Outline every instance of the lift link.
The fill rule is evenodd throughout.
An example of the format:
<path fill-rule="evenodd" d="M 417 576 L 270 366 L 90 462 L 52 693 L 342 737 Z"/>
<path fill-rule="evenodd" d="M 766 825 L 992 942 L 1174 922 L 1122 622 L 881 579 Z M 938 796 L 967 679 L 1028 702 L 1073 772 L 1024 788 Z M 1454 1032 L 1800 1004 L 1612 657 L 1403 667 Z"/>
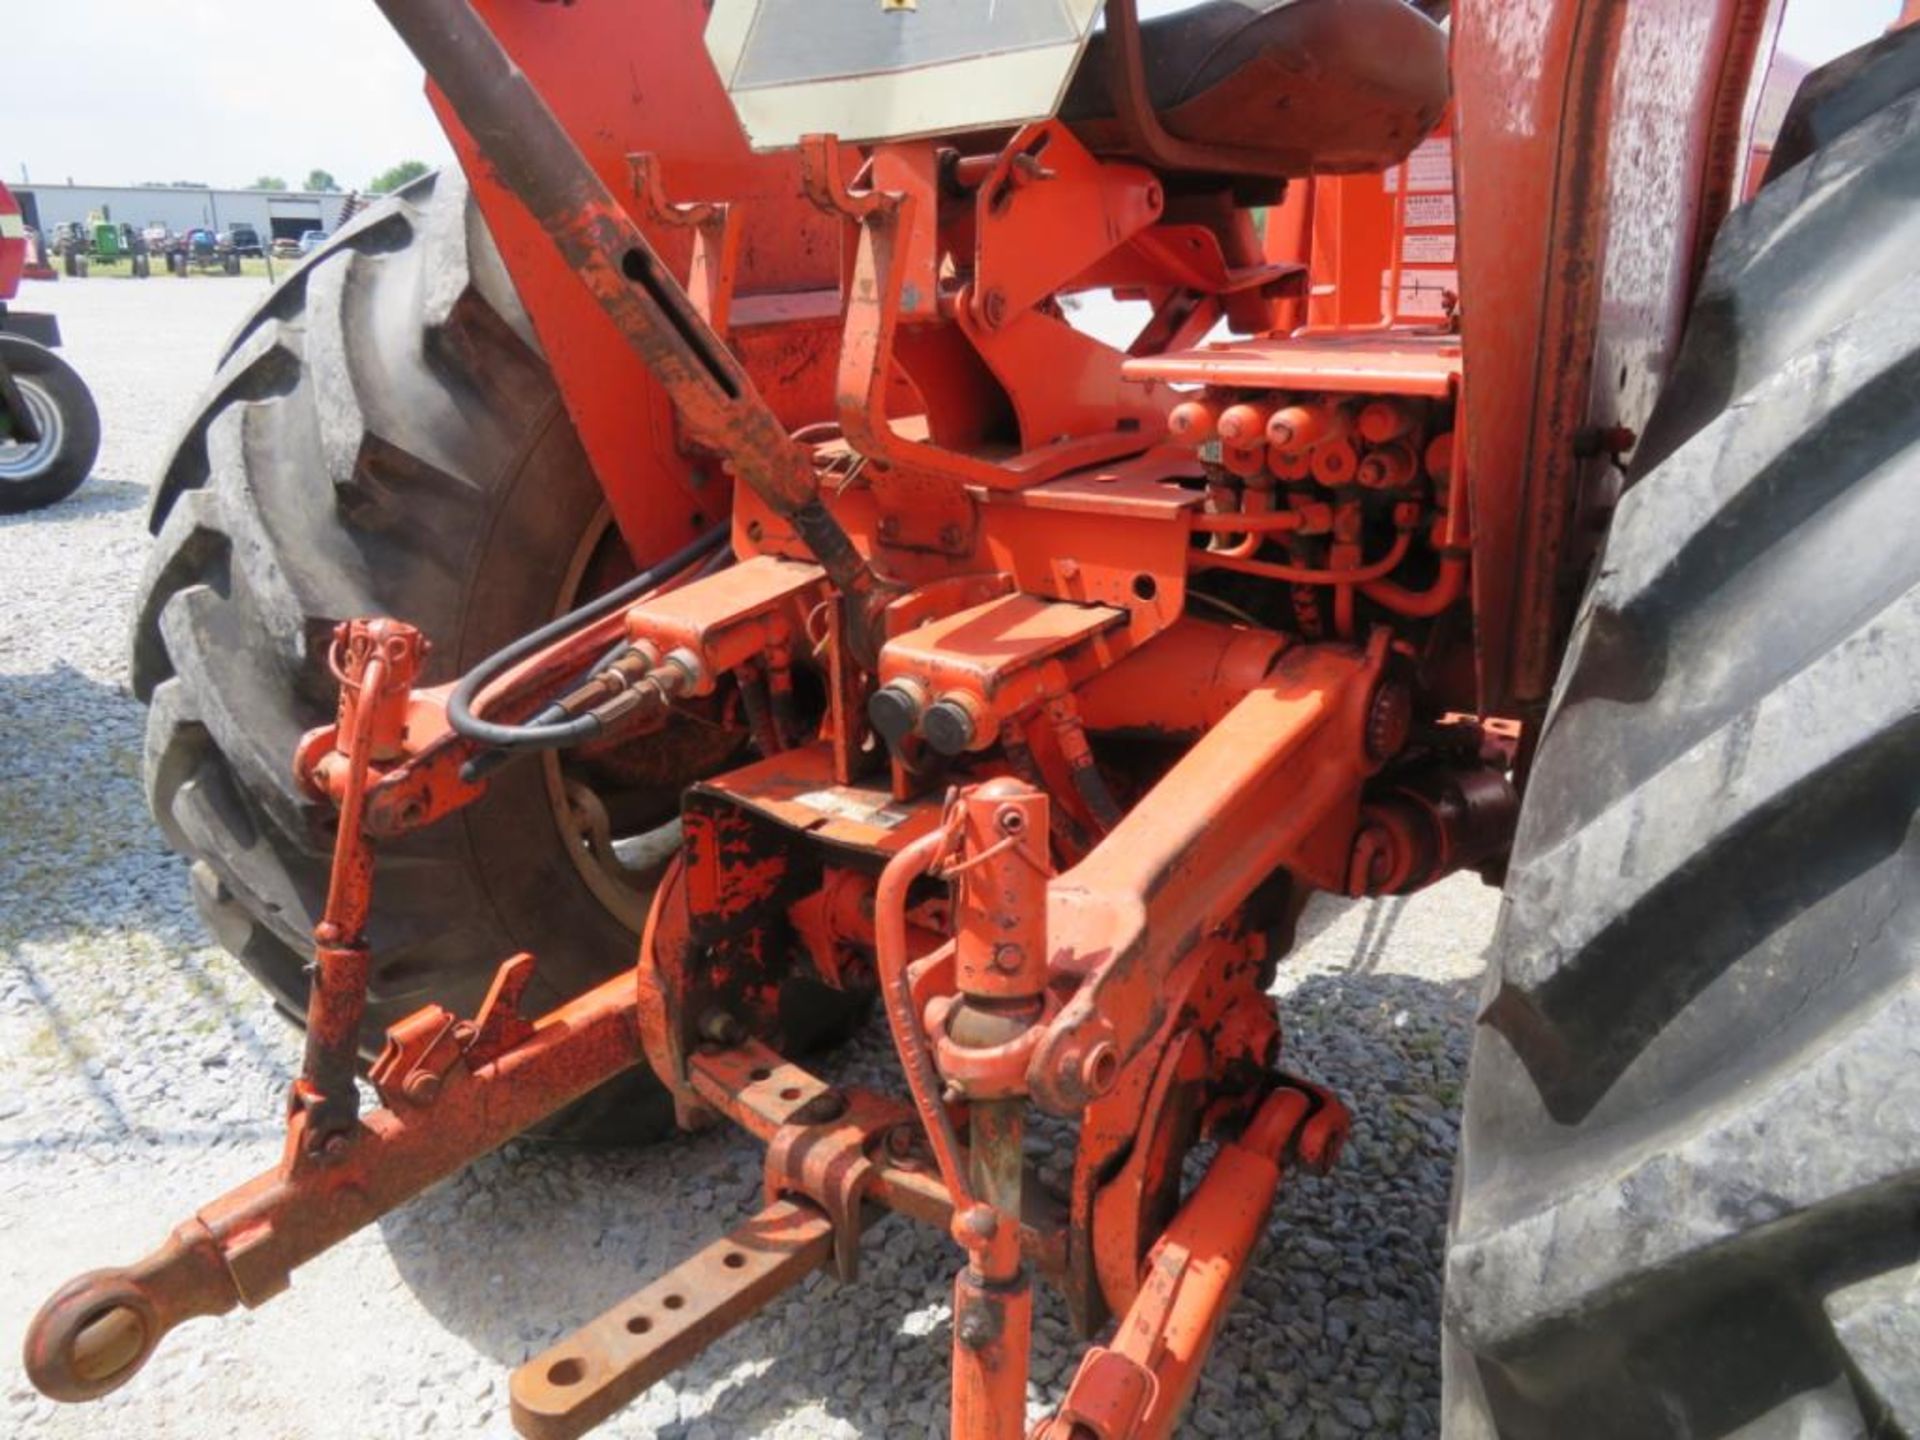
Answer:
<path fill-rule="evenodd" d="M 28 1331 L 24 1355 L 29 1375 L 46 1395 L 73 1402 L 115 1390 L 142 1367 L 166 1332 L 185 1320 L 263 1303 L 287 1287 L 293 1269 L 639 1061 L 633 975 L 620 976 L 536 1022 L 521 1015 L 518 1003 L 533 975 L 533 956 L 517 955 L 502 965 L 479 1012 L 469 1021 L 431 1004 L 394 1025 L 368 1076 L 386 1107 L 361 1119 L 356 1078 L 371 958 L 365 932 L 371 898 L 374 851 L 363 824 L 368 786 L 405 757 L 409 707 L 428 645 L 418 629 L 388 618 L 345 621 L 335 631 L 329 663 L 341 686 L 335 726 L 300 748 L 302 786 L 337 803 L 338 819 L 328 897 L 315 931 L 307 1042 L 300 1074 L 291 1086 L 281 1165 L 210 1204 L 178 1228 L 164 1245 L 133 1267 L 89 1272 L 66 1285 L 44 1305 Z"/>
<path fill-rule="evenodd" d="M 329 663 L 340 685 L 334 753 L 321 762 L 338 780 L 336 833 L 327 900 L 316 927 L 303 1066 L 291 1089 L 289 1105 L 306 1155 L 316 1158 L 339 1152 L 358 1115 L 356 1068 L 371 965 L 365 931 L 371 903 L 374 851 L 362 825 L 368 786 L 376 765 L 403 758 L 408 702 L 429 646 L 417 628 L 387 617 L 344 621 L 335 632 Z"/>
<path fill-rule="evenodd" d="M 901 852 L 882 875 L 876 918 L 890 1023 L 925 1127 L 954 1197 L 953 1234 L 969 1257 L 955 1280 L 950 1433 L 971 1440 L 1023 1440 L 1032 1322 L 1031 1286 L 1019 1244 L 1027 1070 L 1050 1011 L 1046 897 L 1050 877 L 1047 796 L 1015 779 L 997 779 L 958 794 L 939 830 Z M 1147 1440 L 1172 1432 L 1267 1219 L 1290 1152 L 1318 1173 L 1333 1164 L 1349 1125 L 1340 1102 L 1315 1086 L 1279 1084 L 1236 1140 L 1225 1145 L 1195 1192 L 1149 1253 L 1141 1289 L 1111 1347 L 1091 1350 L 1059 1415 L 1033 1432 L 1038 1440 Z M 913 1015 L 904 978 L 904 902 L 910 880 L 933 869 L 954 882 L 954 990 Z M 969 1133 L 962 1166 L 947 1106 L 965 1103 Z M 925 1080 L 931 1070 L 943 1084 L 937 1092 Z"/>
<path fill-rule="evenodd" d="M 1092 1348 L 1085 1358 L 1058 1413 L 1034 1431 L 1034 1440 L 1158 1440 L 1171 1434 L 1191 1394 L 1212 1343 L 1239 1288 L 1251 1253 L 1263 1230 L 1290 1151 L 1312 1170 L 1333 1163 L 1349 1124 L 1344 1107 L 1323 1093 L 1285 1084 L 1268 1097 L 1238 1140 L 1222 1146 L 1198 1187 L 1150 1252 L 1142 1287 L 1109 1346 Z"/>
<path fill-rule="evenodd" d="M 969 1112 L 968 1182 L 972 1201 L 956 1214 L 954 1236 L 967 1250 L 967 1262 L 954 1281 L 951 1403 L 952 1432 L 981 1440 L 1019 1440 L 1024 1433 L 1032 1316 L 1031 1283 L 1016 1240 L 1021 1215 L 1027 1067 L 1046 1012 L 1047 965 L 1045 907 L 1050 870 L 1048 798 L 1017 779 L 999 779 L 968 790 L 951 807 L 949 826 L 957 836 L 960 858 L 945 869 L 955 883 L 955 997 L 927 1007 L 936 1063 L 947 1086 L 942 1098 L 964 1100 Z"/>

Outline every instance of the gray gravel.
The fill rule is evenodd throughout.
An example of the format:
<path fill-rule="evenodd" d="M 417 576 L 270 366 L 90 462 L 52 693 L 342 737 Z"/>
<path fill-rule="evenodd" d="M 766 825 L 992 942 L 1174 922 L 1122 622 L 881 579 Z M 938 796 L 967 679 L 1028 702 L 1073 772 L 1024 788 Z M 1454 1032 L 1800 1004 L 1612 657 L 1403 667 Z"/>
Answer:
<path fill-rule="evenodd" d="M 29 286 L 20 306 L 57 310 L 104 413 L 105 443 L 96 477 L 66 505 L 0 524 L 0 998 L 0 1340 L 13 1349 L 40 1298 L 79 1269 L 135 1259 L 200 1202 L 274 1162 L 280 1095 L 297 1057 L 296 1039 L 232 961 L 208 944 L 188 899 L 185 873 L 148 818 L 138 781 L 143 716 L 124 688 L 128 609 L 144 558 L 146 489 L 226 335 L 263 292 L 258 281 L 154 279 Z M 262 1310 L 176 1332 L 141 1378 L 96 1408 L 54 1407 L 10 1370 L 0 1432 L 40 1436 L 195 1437 L 216 1433 L 268 1440 L 394 1434 L 505 1436 L 505 1371 L 750 1211 L 758 1204 L 757 1148 L 718 1133 L 621 1156 L 509 1147 L 301 1272 L 290 1292 Z M 1474 985 L 1497 897 L 1468 878 L 1405 902 L 1316 902 L 1281 981 L 1291 1066 L 1336 1087 L 1357 1111 L 1355 1137 L 1333 1179 L 1292 1181 L 1197 1396 L 1187 1434 L 1322 1436 L 1436 1434 L 1440 1251 Z M 890 1219 L 872 1234 L 864 1283 L 844 1292 L 820 1277 L 607 1426 L 612 1436 L 773 1437 L 940 1434 L 946 1402 L 947 1291 L 958 1254 L 943 1237 Z M 1078 1357 L 1059 1304 L 1044 1298 L 1037 1326 L 1034 1405 L 1057 1399 Z M 867 1034 L 834 1067 L 867 1071 L 886 1062 L 884 1038 Z"/>

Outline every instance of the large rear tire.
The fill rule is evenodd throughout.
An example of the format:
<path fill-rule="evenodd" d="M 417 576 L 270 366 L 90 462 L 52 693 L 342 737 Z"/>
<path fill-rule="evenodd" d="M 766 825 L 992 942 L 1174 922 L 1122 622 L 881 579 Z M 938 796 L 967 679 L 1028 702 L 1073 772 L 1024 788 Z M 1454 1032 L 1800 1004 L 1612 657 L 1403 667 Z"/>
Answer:
<path fill-rule="evenodd" d="M 145 774 L 153 812 L 172 844 L 192 859 L 192 888 L 211 929 L 294 1017 L 305 1009 L 310 932 L 327 886 L 332 817 L 296 789 L 289 762 L 302 732 L 331 718 L 335 697 L 325 658 L 334 623 L 351 615 L 392 614 L 420 625 L 433 646 L 425 683 L 441 683 L 557 613 L 578 581 L 583 542 L 604 522 L 600 490 L 462 175 L 453 169 L 417 182 L 343 231 L 278 289 L 237 337 L 158 485 L 150 522 L 158 539 L 143 581 L 134 642 L 134 690 L 150 707 Z M 502 770 L 484 801 L 446 822 L 380 849 L 370 936 L 374 968 L 364 1041 L 373 1050 L 386 1026 L 431 1000 L 471 1014 L 501 960 L 524 948 L 538 958 L 531 1006 L 555 1005 L 635 961 L 635 930 L 595 895 L 540 760 Z M 670 1104 L 653 1078 L 637 1071 L 577 1106 L 554 1130 L 570 1136 L 643 1138 L 671 1125 Z"/>
<path fill-rule="evenodd" d="M 1723 226 L 1677 368 L 1652 422 L 1576 630 L 1531 778 L 1470 1074 L 1447 1277 L 1447 1434 L 1522 1437 L 1920 1436 L 1920 912 L 1915 904 L 1920 784 L 1920 85 L 1920 33 L 1897 42 L 1909 82 L 1892 86 L 1883 48 L 1870 72 L 1883 93 Z M 1846 113 L 1832 85 L 1809 84 L 1827 119 Z"/>

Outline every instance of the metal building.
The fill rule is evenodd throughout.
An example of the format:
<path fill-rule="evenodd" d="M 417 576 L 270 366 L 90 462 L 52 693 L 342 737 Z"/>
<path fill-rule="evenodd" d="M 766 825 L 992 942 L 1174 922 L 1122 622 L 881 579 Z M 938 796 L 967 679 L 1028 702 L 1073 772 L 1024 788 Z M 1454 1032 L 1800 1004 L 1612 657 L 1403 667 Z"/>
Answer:
<path fill-rule="evenodd" d="M 264 239 L 294 238 L 316 228 L 330 233 L 338 227 L 348 197 L 345 193 L 216 189 L 192 187 L 98 186 L 35 183 L 12 186 L 27 223 L 46 233 L 60 223 L 86 224 L 95 214 L 114 222 L 131 223 L 137 230 L 163 223 L 174 234 L 201 227 L 223 232 L 236 223 L 250 223 Z"/>

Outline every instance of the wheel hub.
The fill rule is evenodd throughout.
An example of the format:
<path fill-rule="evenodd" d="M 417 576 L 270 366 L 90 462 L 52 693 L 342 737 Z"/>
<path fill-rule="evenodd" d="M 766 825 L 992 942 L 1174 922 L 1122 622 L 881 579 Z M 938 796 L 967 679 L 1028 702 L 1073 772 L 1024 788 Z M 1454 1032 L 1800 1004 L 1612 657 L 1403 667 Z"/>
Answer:
<path fill-rule="evenodd" d="M 680 845 L 678 797 L 684 786 L 724 768 L 736 749 L 702 726 L 676 719 L 661 731 L 637 738 L 624 750 L 617 742 L 586 751 L 550 752 L 541 756 L 547 793 L 568 854 L 594 898 L 637 937 L 644 931 L 654 894 Z M 603 508 L 587 529 L 566 571 L 554 614 L 562 614 L 622 580 L 632 565 L 609 510 Z"/>
<path fill-rule="evenodd" d="M 0 483 L 21 482 L 38 478 L 50 468 L 64 445 L 66 429 L 63 415 L 51 394 L 35 380 L 26 376 L 15 375 L 15 383 L 40 435 L 35 443 L 0 439 Z"/>

